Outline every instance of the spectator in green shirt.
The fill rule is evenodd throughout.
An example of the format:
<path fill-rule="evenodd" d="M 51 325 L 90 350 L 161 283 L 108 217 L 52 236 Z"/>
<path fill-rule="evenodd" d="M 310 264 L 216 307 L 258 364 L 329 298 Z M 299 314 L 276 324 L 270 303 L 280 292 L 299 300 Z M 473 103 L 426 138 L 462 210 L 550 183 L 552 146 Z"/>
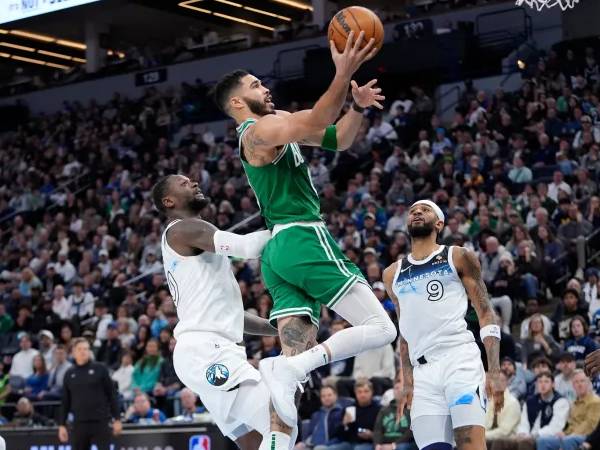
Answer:
<path fill-rule="evenodd" d="M 406 403 L 406 396 L 401 382 L 397 381 L 394 385 L 394 398 L 387 407 L 381 409 L 377 416 L 374 428 L 374 435 L 373 439 L 375 446 L 375 450 L 417 450 L 410 427 L 410 421 L 409 410 L 405 407 Z"/>
<path fill-rule="evenodd" d="M 0 302 L 0 335 L 9 332 L 13 328 L 14 324 L 14 320 L 10 315 L 6 313 L 6 309 L 5 304 Z"/>
<path fill-rule="evenodd" d="M 160 370 L 163 360 L 159 353 L 158 341 L 154 338 L 147 341 L 145 354 L 135 365 L 132 378 L 133 378 L 132 389 L 138 389 L 142 392 L 151 394 L 158 380 L 160 374 Z"/>

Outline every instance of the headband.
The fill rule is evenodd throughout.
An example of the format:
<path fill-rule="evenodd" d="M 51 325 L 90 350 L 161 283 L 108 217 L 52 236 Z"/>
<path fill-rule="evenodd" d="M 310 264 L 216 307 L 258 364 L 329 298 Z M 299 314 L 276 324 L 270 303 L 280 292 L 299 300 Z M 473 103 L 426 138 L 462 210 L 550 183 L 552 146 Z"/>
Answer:
<path fill-rule="evenodd" d="M 429 200 L 421 200 L 414 202 L 411 206 L 411 208 L 416 205 L 421 204 L 427 205 L 433 209 L 439 220 L 445 222 L 445 218 L 444 214 L 437 204 Z"/>

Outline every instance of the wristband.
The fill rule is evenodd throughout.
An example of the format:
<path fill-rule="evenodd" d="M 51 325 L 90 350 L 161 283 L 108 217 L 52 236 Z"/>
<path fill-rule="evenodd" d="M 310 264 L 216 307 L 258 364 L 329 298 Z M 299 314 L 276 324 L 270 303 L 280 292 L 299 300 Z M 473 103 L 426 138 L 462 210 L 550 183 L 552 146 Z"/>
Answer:
<path fill-rule="evenodd" d="M 360 106 L 354 101 L 353 101 L 351 106 L 354 111 L 359 113 L 363 113 L 366 108 L 364 108 Z"/>
<path fill-rule="evenodd" d="M 484 338 L 487 337 L 493 337 L 499 340 L 501 339 L 501 331 L 499 326 L 494 324 L 489 324 L 491 325 L 487 325 L 480 329 L 480 336 L 483 343 Z"/>
<path fill-rule="evenodd" d="M 217 230 L 214 235 L 213 240 L 215 249 L 215 253 L 221 255 L 247 259 L 254 259 L 260 257 L 263 249 L 271 237 L 271 232 L 267 230 L 265 231 L 260 231 L 244 235 L 240 235 L 222 230 Z"/>

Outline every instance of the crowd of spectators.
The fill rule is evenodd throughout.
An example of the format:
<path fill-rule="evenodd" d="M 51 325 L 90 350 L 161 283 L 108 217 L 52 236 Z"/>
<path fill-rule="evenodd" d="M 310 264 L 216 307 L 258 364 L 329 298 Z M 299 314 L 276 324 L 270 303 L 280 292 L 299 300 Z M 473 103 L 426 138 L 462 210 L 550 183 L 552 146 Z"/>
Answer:
<path fill-rule="evenodd" d="M 502 319 L 502 370 L 506 378 L 506 409 L 499 414 L 488 410 L 491 448 L 554 448 L 577 448 L 594 429 L 600 417 L 600 380 L 590 380 L 576 368 L 597 345 L 600 334 L 600 275 L 587 250 L 598 247 L 594 232 L 600 224 L 600 129 L 598 48 L 566 59 L 551 53 L 537 65 L 518 92 L 481 92 L 468 83 L 452 123 L 441 123 L 428 94 L 418 86 L 398 95 L 385 113 L 368 111 L 353 147 L 341 153 L 306 150 L 306 160 L 321 194 L 324 219 L 345 254 L 361 268 L 387 312 L 395 314 L 381 282 L 382 268 L 411 252 L 405 225 L 408 207 L 416 199 L 431 198 L 446 212 L 447 224 L 439 242 L 469 247 L 479 254 L 490 296 Z M 162 271 L 160 238 L 164 224 L 151 204 L 150 187 L 160 175 L 181 171 L 197 181 L 212 201 L 202 216 L 224 230 L 237 223 L 236 232 L 254 231 L 263 224 L 239 159 L 234 124 L 219 138 L 202 125 L 188 124 L 182 98 L 203 88 L 199 85 L 163 92 L 153 89 L 135 101 L 117 95 L 106 105 L 67 104 L 56 114 L 37 117 L 0 138 L 0 400 L 17 407 L 2 407 L 2 421 L 10 425 L 46 426 L 53 417 L 46 402 L 60 399 L 64 374 L 71 364 L 70 345 L 75 336 L 88 338 L 96 360 L 107 365 L 119 391 L 126 423 L 162 423 L 167 420 L 209 420 L 195 394 L 183 388 L 173 369 L 172 352 L 177 314 Z M 320 368 L 308 382 L 301 405 L 303 424 L 302 445 L 309 446 L 387 450 L 411 448 L 410 422 L 402 381 L 398 379 L 392 346 Z M 261 281 L 258 261 L 232 261 L 246 309 L 267 318 L 272 302 Z M 252 363 L 281 351 L 276 337 L 246 339 L 247 356 Z M 349 325 L 325 310 L 318 335 L 322 339 Z M 478 337 L 476 314 L 470 309 L 466 321 Z"/>

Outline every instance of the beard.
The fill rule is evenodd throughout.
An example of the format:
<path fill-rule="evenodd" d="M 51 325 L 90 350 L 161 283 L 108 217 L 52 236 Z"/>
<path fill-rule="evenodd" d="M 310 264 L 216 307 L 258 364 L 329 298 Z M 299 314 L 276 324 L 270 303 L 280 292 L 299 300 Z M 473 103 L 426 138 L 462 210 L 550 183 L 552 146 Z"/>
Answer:
<path fill-rule="evenodd" d="M 195 213 L 199 213 L 210 203 L 210 199 L 206 198 L 207 197 L 201 198 L 194 197 L 188 202 L 187 207 L 189 210 Z"/>
<path fill-rule="evenodd" d="M 256 115 L 260 116 L 264 116 L 270 114 L 275 114 L 275 110 L 267 106 L 267 102 L 261 102 L 253 99 L 243 98 L 251 112 Z"/>
<path fill-rule="evenodd" d="M 430 236 L 434 230 L 434 226 L 433 221 L 429 223 L 424 223 L 421 225 L 414 226 L 409 224 L 407 228 L 411 238 L 421 238 Z"/>

